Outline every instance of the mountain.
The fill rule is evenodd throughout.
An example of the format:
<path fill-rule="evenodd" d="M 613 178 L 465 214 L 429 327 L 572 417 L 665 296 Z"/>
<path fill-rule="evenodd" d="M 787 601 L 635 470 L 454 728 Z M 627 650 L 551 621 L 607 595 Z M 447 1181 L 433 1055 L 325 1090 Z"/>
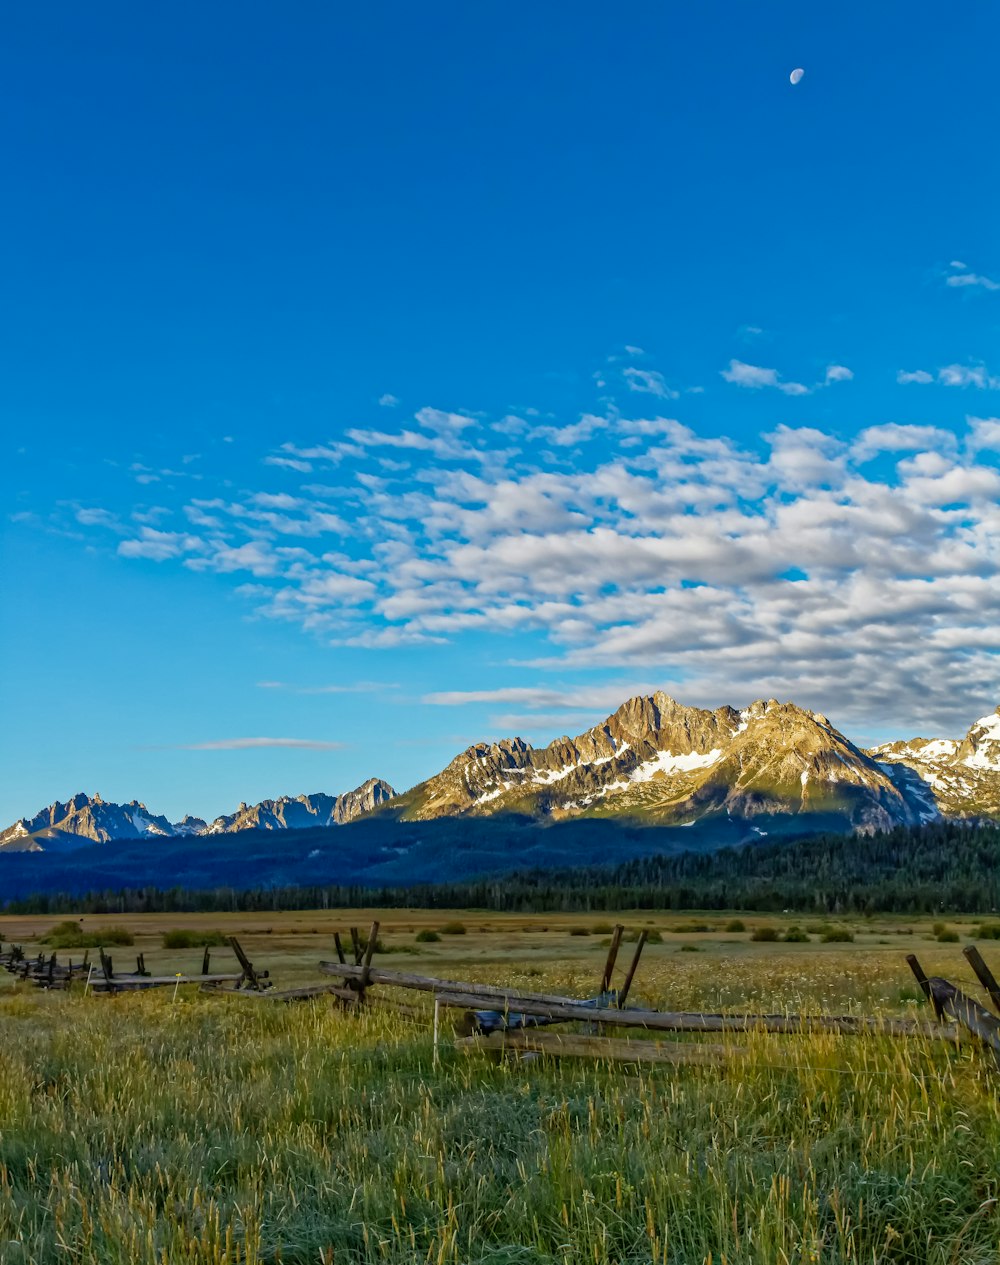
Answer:
<path fill-rule="evenodd" d="M 872 749 L 869 754 L 882 765 L 891 776 L 909 775 L 914 784 L 910 794 L 922 794 L 927 804 L 948 817 L 1000 817 L 1000 706 L 995 712 L 976 721 L 962 740 L 914 738 L 908 741 L 887 743 Z"/>
<path fill-rule="evenodd" d="M 278 830 L 343 825 L 389 801 L 395 794 L 391 786 L 381 779 L 369 779 L 362 786 L 338 796 L 320 794 L 265 800 L 251 808 L 242 803 L 234 814 L 219 817 L 198 832 L 202 834 L 218 834 L 253 829 Z"/>
<path fill-rule="evenodd" d="M 339 796 L 321 794 L 278 798 L 250 807 L 242 803 L 234 814 L 217 818 L 211 823 L 187 815 L 179 823 L 170 823 L 165 817 L 151 814 L 145 805 L 135 800 L 123 805 L 105 802 L 99 794 L 91 797 L 81 793 L 64 803 L 57 801 L 31 818 L 22 818 L 0 833 L 0 852 L 64 852 L 93 842 L 106 843 L 114 840 L 161 837 L 172 838 L 260 829 L 273 830 L 342 825 L 391 800 L 395 791 L 383 779 L 370 779 L 360 786 Z"/>
<path fill-rule="evenodd" d="M 573 739 L 564 737 L 539 750 L 517 738 L 470 746 L 443 771 L 395 800 L 393 809 L 405 820 L 509 812 L 556 820 L 580 817 L 631 818 L 664 825 L 685 826 L 729 818 L 755 822 L 760 836 L 768 818 L 793 814 L 803 819 L 802 829 L 834 828 L 884 829 L 925 819 L 930 810 L 900 777 L 849 741 L 823 716 L 777 700 L 760 700 L 739 711 L 727 706 L 711 711 L 685 707 L 660 691 L 650 697 L 631 698 L 602 724 Z"/>

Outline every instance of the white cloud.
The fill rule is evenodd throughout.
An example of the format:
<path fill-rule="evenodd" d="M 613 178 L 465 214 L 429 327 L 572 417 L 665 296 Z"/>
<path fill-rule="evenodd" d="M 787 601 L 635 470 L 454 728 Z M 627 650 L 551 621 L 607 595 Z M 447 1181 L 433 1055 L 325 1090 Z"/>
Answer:
<path fill-rule="evenodd" d="M 935 382 L 947 387 L 973 387 L 979 389 L 1000 389 L 1000 378 L 991 374 L 983 364 L 972 364 L 964 365 L 955 363 L 938 368 L 936 375 L 922 369 L 910 372 L 901 370 L 897 373 L 897 382 L 901 384 L 919 384 L 926 385 Z"/>
<path fill-rule="evenodd" d="M 656 371 L 639 369 L 631 366 L 623 369 L 623 375 L 630 391 L 649 394 L 662 399 L 679 399 L 679 393 L 668 386 L 662 374 Z"/>
<path fill-rule="evenodd" d="M 378 398 L 378 404 L 383 407 L 392 408 L 398 406 L 400 401 L 397 397 L 389 393 L 386 393 Z"/>
<path fill-rule="evenodd" d="M 836 382 L 848 381 L 853 380 L 854 374 L 852 370 L 846 366 L 835 364 L 827 366 L 825 377 L 825 385 L 829 385 Z"/>
<path fill-rule="evenodd" d="M 181 745 L 175 749 L 195 751 L 246 750 L 264 748 L 297 748 L 315 750 L 334 750 L 344 748 L 344 743 L 332 741 L 320 741 L 308 739 L 275 737 L 244 737 Z"/>
<path fill-rule="evenodd" d="M 751 365 L 733 358 L 726 369 L 721 372 L 721 376 L 728 382 L 738 386 L 754 389 L 774 388 L 788 395 L 803 395 L 809 393 L 809 388 L 798 382 L 784 381 L 775 369 Z"/>
<path fill-rule="evenodd" d="M 987 276 L 976 273 L 968 269 L 967 265 L 961 261 L 953 260 L 949 266 L 955 271 L 945 276 L 945 285 L 954 288 L 980 288 L 990 291 L 1000 290 L 1000 283 Z"/>
<path fill-rule="evenodd" d="M 399 431 L 422 444 L 412 468 L 380 468 L 366 432 L 322 448 L 339 464 L 338 487 L 295 478 L 294 486 L 223 490 L 225 495 L 180 501 L 162 530 L 127 522 L 120 543 L 107 521 L 75 525 L 110 538 L 123 558 L 148 558 L 233 577 L 233 590 L 263 619 L 285 620 L 333 644 L 387 650 L 450 641 L 464 654 L 463 638 L 472 633 L 527 659 L 521 635 L 530 636 L 536 664 L 545 664 L 545 684 L 435 691 L 425 701 L 434 705 L 510 705 L 509 716 L 610 711 L 640 675 L 691 702 L 716 704 L 774 693 L 830 713 L 854 730 L 876 717 L 953 728 L 993 690 L 1000 702 L 1000 418 L 971 418 L 958 434 L 931 425 L 871 425 L 847 441 L 819 428 L 781 426 L 748 447 L 729 437 L 702 435 L 672 418 L 584 415 L 566 426 L 524 420 L 520 454 L 480 448 L 487 425 L 459 414 L 426 412 L 419 430 Z M 556 688 L 559 673 L 600 670 L 612 683 L 594 688 Z M 276 451 L 299 460 L 321 448 Z M 749 367 L 781 386 L 776 371 Z M 166 529 L 194 523 L 201 535 Z"/>

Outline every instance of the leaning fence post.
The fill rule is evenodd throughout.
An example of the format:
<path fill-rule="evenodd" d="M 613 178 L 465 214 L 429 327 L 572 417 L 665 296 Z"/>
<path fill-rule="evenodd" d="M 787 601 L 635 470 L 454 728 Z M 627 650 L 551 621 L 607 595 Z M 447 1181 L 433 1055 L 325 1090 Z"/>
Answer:
<path fill-rule="evenodd" d="M 365 992 L 369 982 L 371 962 L 376 947 L 379 928 L 379 921 L 373 921 L 370 928 L 368 940 L 361 963 L 362 973 L 358 983 L 358 1002 L 364 1001 Z"/>
<path fill-rule="evenodd" d="M 355 961 L 355 965 L 361 965 L 362 957 L 362 953 L 358 931 L 356 927 L 350 927 L 350 933 Z"/>
<path fill-rule="evenodd" d="M 617 1002 L 619 1008 L 623 1008 L 627 999 L 640 959 L 643 949 L 648 937 L 647 929 L 641 929 L 639 935 L 634 955 L 618 997 Z"/>
<path fill-rule="evenodd" d="M 439 1062 L 439 1041 L 440 1019 L 440 999 L 438 995 L 435 995 L 434 1000 L 433 1027 L 433 1066 L 436 1068 Z"/>
<path fill-rule="evenodd" d="M 601 983 L 601 993 L 607 992 L 609 988 L 624 929 L 623 925 L 617 924 L 614 929 Z"/>
<path fill-rule="evenodd" d="M 932 991 L 929 980 L 915 955 L 908 953 L 906 960 L 919 985 L 927 998 L 932 1004 L 938 1019 L 942 1019 L 942 1013 L 937 1000 Z"/>
<path fill-rule="evenodd" d="M 342 945 L 339 932 L 334 931 L 334 941 L 336 950 L 340 964 L 345 965 L 346 963 L 346 959 Z"/>
<path fill-rule="evenodd" d="M 969 945 L 962 952 L 972 967 L 977 977 L 989 996 L 994 1009 L 1000 1014 L 1000 986 L 975 945 Z"/>

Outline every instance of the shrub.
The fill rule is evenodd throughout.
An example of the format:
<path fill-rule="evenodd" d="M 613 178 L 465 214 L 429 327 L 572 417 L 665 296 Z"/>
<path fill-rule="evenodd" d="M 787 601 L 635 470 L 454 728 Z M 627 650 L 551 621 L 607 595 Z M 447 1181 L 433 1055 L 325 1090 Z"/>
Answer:
<path fill-rule="evenodd" d="M 464 924 L 459 921 L 453 921 L 445 924 L 441 929 L 441 934 L 448 935 L 465 935 L 467 930 Z"/>
<path fill-rule="evenodd" d="M 1000 922 L 984 922 L 975 931 L 975 938 L 981 940 L 1000 940 Z"/>
<path fill-rule="evenodd" d="M 646 944 L 658 944 L 663 943 L 663 936 L 660 930 L 655 928 L 647 929 L 646 940 Z M 627 932 L 623 935 L 623 942 L 632 943 L 637 942 L 640 932 L 634 929 Z"/>
<path fill-rule="evenodd" d="M 845 943 L 854 941 L 854 933 L 846 927 L 829 926 L 822 934 L 821 939 L 823 943 Z"/>
<path fill-rule="evenodd" d="M 801 928 L 797 926 L 792 926 L 787 929 L 782 938 L 785 943 L 808 943 L 810 939 L 809 935 Z"/>
<path fill-rule="evenodd" d="M 727 932 L 745 932 L 746 928 L 745 923 L 739 918 L 729 920 L 725 925 L 724 930 Z"/>
<path fill-rule="evenodd" d="M 613 925 L 605 921 L 595 923 L 591 929 L 593 934 L 598 935 L 605 935 L 613 933 Z"/>
<path fill-rule="evenodd" d="M 76 921 L 68 920 L 54 926 L 41 941 L 53 949 L 67 949 L 105 947 L 110 945 L 129 946 L 134 945 L 134 936 L 126 928 L 114 926 L 96 927 L 85 931 Z"/>
<path fill-rule="evenodd" d="M 772 926 L 766 925 L 755 928 L 751 935 L 751 940 L 757 942 L 776 942 L 779 938 L 777 930 Z"/>
<path fill-rule="evenodd" d="M 190 929 L 173 929 L 163 933 L 162 940 L 163 947 L 167 949 L 185 949 L 189 948 L 223 946 L 228 943 L 227 937 L 220 931 L 201 931 Z"/>
<path fill-rule="evenodd" d="M 417 932 L 414 939 L 419 943 L 433 943 L 440 942 L 441 938 L 440 934 L 436 931 L 427 927 Z"/>
<path fill-rule="evenodd" d="M 691 944 L 682 944 L 677 952 L 690 953 L 699 953 L 704 951 L 701 947 Z"/>
<path fill-rule="evenodd" d="M 938 921 L 932 924 L 932 933 L 934 937 L 940 937 L 947 929 L 946 924 Z"/>
<path fill-rule="evenodd" d="M 673 929 L 676 933 L 682 934 L 699 933 L 709 932 L 710 928 L 708 924 L 703 922 L 678 923 Z"/>
<path fill-rule="evenodd" d="M 957 943 L 960 939 L 959 935 L 956 931 L 946 928 L 936 936 L 937 943 Z"/>
<path fill-rule="evenodd" d="M 582 927 L 575 927 L 570 930 L 569 935 L 576 937 L 588 936 L 591 934 L 589 929 Z"/>

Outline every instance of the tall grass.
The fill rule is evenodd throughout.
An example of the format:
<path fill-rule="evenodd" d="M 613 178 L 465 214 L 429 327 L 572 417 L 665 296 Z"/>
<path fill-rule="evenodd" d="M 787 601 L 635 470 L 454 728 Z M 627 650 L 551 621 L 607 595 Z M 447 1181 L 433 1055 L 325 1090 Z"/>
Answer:
<path fill-rule="evenodd" d="M 323 1001 L 292 1007 L 181 992 L 101 998 L 16 993 L 0 996 L 0 1259 L 7 1265 L 236 1265 L 368 1262 L 498 1265 L 662 1265 L 925 1262 L 929 1265 L 993 1265 L 999 1254 L 1000 1115 L 985 1059 L 938 1043 L 868 1038 L 732 1036 L 747 1052 L 729 1068 L 617 1068 L 566 1063 L 493 1064 L 446 1047 L 435 1070 L 427 1030 L 382 1012 L 347 1017 Z M 801 960 L 758 982 L 779 1008 L 843 987 L 840 961 L 817 965 L 817 978 L 803 978 Z M 718 967 L 671 958 L 648 977 L 645 988 L 711 995 Z M 871 986 L 891 996 L 899 980 L 878 977 Z M 576 982 L 552 972 L 546 986 L 565 988 Z"/>

